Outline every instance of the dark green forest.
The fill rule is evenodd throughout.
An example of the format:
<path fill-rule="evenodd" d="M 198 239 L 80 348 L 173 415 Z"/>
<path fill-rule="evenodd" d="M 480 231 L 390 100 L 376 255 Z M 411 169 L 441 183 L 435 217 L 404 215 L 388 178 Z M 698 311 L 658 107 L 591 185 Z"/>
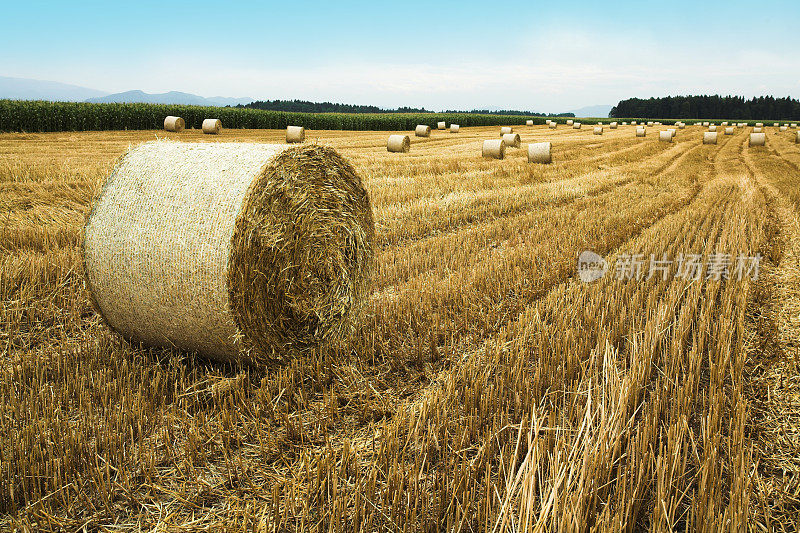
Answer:
<path fill-rule="evenodd" d="M 617 118 L 632 117 L 674 119 L 714 119 L 771 120 L 800 120 L 800 101 L 788 97 L 780 98 L 765 96 L 748 99 L 738 96 L 703 95 L 701 96 L 671 96 L 645 99 L 635 98 L 620 101 L 611 111 L 609 116 Z"/>

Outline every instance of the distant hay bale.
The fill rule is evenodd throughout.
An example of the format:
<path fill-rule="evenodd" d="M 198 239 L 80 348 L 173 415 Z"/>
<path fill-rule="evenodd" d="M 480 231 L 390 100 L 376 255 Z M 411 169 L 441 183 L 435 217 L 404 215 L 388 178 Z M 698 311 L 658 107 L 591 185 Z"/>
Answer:
<path fill-rule="evenodd" d="M 663 123 L 656 121 L 658 122 L 654 122 L 654 125 L 659 126 L 663 125 L 661 124 Z"/>
<path fill-rule="evenodd" d="M 482 156 L 486 158 L 503 159 L 505 156 L 505 144 L 503 139 L 492 139 L 490 140 L 484 140 L 482 148 Z"/>
<path fill-rule="evenodd" d="M 749 139 L 749 146 L 765 146 L 766 138 L 766 133 L 751 133 Z"/>
<path fill-rule="evenodd" d="M 573 123 L 573 129 L 581 129 L 581 123 L 577 122 Z"/>
<path fill-rule="evenodd" d="M 575 123 L 574 122 L 572 119 L 569 119 L 566 121 L 566 125 L 571 126 Z"/>
<path fill-rule="evenodd" d="M 502 139 L 505 145 L 516 148 L 520 148 L 521 140 L 519 134 L 510 133 L 502 135 Z"/>
<path fill-rule="evenodd" d="M 659 141 L 664 142 L 672 142 L 673 138 L 672 134 L 669 130 L 659 131 Z"/>
<path fill-rule="evenodd" d="M 431 133 L 431 127 L 427 125 L 417 125 L 415 129 L 415 136 L 420 137 L 429 137 Z"/>
<path fill-rule="evenodd" d="M 387 142 L 387 148 L 388 152 L 399 153 L 407 153 L 410 149 L 410 139 L 408 135 L 402 135 L 396 134 L 394 135 L 390 135 Z"/>
<path fill-rule="evenodd" d="M 654 122 L 652 121 L 647 121 L 646 125 L 649 126 L 653 126 L 654 124 Z"/>
<path fill-rule="evenodd" d="M 635 126 L 637 125 L 637 121 L 631 121 L 631 125 Z"/>
<path fill-rule="evenodd" d="M 540 143 L 532 143 L 528 144 L 528 162 L 533 163 L 549 164 L 552 160 L 551 153 L 551 142 L 542 142 Z"/>
<path fill-rule="evenodd" d="M 636 137 L 645 137 L 646 135 L 646 130 L 644 127 L 640 126 L 636 128 Z"/>
<path fill-rule="evenodd" d="M 762 133 L 762 127 L 754 127 L 753 129 L 753 133 Z"/>
<path fill-rule="evenodd" d="M 222 127 L 222 122 L 218 119 L 204 119 L 202 123 L 202 130 L 204 134 L 220 134 Z"/>
<path fill-rule="evenodd" d="M 777 122 L 775 122 L 774 124 L 773 122 L 773 127 L 778 127 L 781 125 Z"/>
<path fill-rule="evenodd" d="M 621 123 L 621 125 L 626 126 L 628 125 L 628 123 L 624 121 Z"/>
<path fill-rule="evenodd" d="M 617 129 L 618 125 L 618 123 L 616 122 L 612 122 L 609 124 L 609 128 L 612 129 Z"/>
<path fill-rule="evenodd" d="M 786 126 L 780 126 L 779 129 L 779 131 L 783 132 L 788 130 L 788 127 Z"/>
<path fill-rule="evenodd" d="M 682 122 L 678 124 L 678 128 L 681 129 L 685 129 L 686 124 Z"/>
<path fill-rule="evenodd" d="M 757 122 L 755 125 L 755 127 L 762 128 L 764 127 L 764 124 L 760 122 Z"/>
<path fill-rule="evenodd" d="M 286 137 L 286 143 L 300 143 L 304 142 L 305 138 L 305 131 L 304 127 L 296 126 L 287 126 Z"/>
<path fill-rule="evenodd" d="M 703 135 L 703 144 L 717 144 L 717 132 L 705 132 Z"/>
<path fill-rule="evenodd" d="M 703 122 L 702 125 L 704 127 L 709 127 L 710 125 L 710 123 L 708 122 Z"/>
<path fill-rule="evenodd" d="M 593 134 L 596 135 L 602 135 L 604 130 L 603 126 L 595 126 L 593 129 Z"/>
<path fill-rule="evenodd" d="M 164 121 L 164 130 L 171 132 L 182 132 L 185 128 L 185 122 L 183 118 L 174 116 L 167 116 Z"/>
<path fill-rule="evenodd" d="M 120 159 L 95 199 L 84 228 L 84 260 L 87 284 L 99 312 L 111 328 L 134 343 L 175 348 L 198 353 L 219 361 L 258 364 L 313 348 L 321 342 L 346 340 L 354 331 L 354 321 L 370 291 L 374 270 L 375 231 L 369 197 L 353 167 L 330 147 L 238 143 L 184 143 L 157 141 L 133 147 Z"/>
<path fill-rule="evenodd" d="M 726 121 L 724 121 L 720 123 L 721 124 L 719 125 L 724 127 L 729 125 L 730 124 Z"/>
<path fill-rule="evenodd" d="M 446 128 L 446 122 L 444 121 L 441 121 L 437 122 L 437 129 L 440 130 L 445 130 Z"/>
<path fill-rule="evenodd" d="M 733 135 L 734 133 L 734 128 L 732 127 L 726 127 L 724 131 L 724 135 Z"/>
<path fill-rule="evenodd" d="M 533 120 L 526 120 L 526 126 L 533 126 L 534 124 Z M 549 125 L 550 121 L 551 120 L 547 120 L 547 124 Z"/>
<path fill-rule="evenodd" d="M 449 129 L 450 133 L 458 133 L 460 128 L 461 127 L 457 124 L 451 124 Z"/>
<path fill-rule="evenodd" d="M 549 125 L 549 128 L 552 129 L 556 129 L 558 124 L 556 121 L 551 121 Z"/>
<path fill-rule="evenodd" d="M 790 124 L 791 128 L 796 129 L 797 127 L 797 123 L 792 123 Z"/>
<path fill-rule="evenodd" d="M 601 121 L 599 121 L 595 124 L 599 125 L 603 125 L 603 122 Z"/>
<path fill-rule="evenodd" d="M 708 131 L 712 132 L 716 132 L 717 130 L 717 126 L 715 125 L 711 125 L 708 127 Z"/>
<path fill-rule="evenodd" d="M 501 127 L 500 132 L 500 136 L 513 133 L 513 129 L 512 127 L 504 126 L 506 127 Z"/>

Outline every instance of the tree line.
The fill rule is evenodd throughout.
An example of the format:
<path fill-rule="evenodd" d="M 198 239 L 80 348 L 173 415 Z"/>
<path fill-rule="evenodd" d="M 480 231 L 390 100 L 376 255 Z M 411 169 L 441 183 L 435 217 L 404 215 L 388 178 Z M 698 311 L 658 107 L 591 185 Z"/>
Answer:
<path fill-rule="evenodd" d="M 748 120 L 800 120 L 800 101 L 788 97 L 778 98 L 771 96 L 764 96 L 748 99 L 738 96 L 702 95 L 700 96 L 671 96 L 645 99 L 635 98 L 620 101 L 611 111 L 609 116 L 617 118 L 630 117 L 676 119 L 713 119 L 724 118 Z"/>

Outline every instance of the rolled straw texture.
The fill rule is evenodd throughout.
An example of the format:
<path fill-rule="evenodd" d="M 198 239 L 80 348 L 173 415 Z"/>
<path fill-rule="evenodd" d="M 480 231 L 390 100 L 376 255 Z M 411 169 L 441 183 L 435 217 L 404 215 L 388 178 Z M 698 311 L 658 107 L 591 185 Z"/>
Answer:
<path fill-rule="evenodd" d="M 664 130 L 666 131 L 660 131 L 659 134 L 659 140 L 663 142 L 672 142 L 673 138 L 673 137 L 672 133 L 668 130 Z"/>
<path fill-rule="evenodd" d="M 185 121 L 181 117 L 171 116 L 167 116 L 164 121 L 164 130 L 172 132 L 182 132 L 185 128 Z"/>
<path fill-rule="evenodd" d="M 301 143 L 305 141 L 305 131 L 304 127 L 296 126 L 287 126 L 286 137 L 286 143 Z"/>
<path fill-rule="evenodd" d="M 749 146 L 765 146 L 766 140 L 766 133 L 751 133 L 749 139 Z"/>
<path fill-rule="evenodd" d="M 703 137 L 703 144 L 717 144 L 717 133 L 715 132 L 704 132 Z"/>
<path fill-rule="evenodd" d="M 239 143 L 182 143 L 155 141 L 132 148 L 119 161 L 95 198 L 84 229 L 84 257 L 87 283 L 99 311 L 113 329 L 131 341 L 195 352 L 220 361 L 239 361 L 256 364 L 329 341 L 345 339 L 353 333 L 353 320 L 368 294 L 374 270 L 374 226 L 369 198 L 353 167 L 331 148 Z"/>
<path fill-rule="evenodd" d="M 497 159 L 503 159 L 505 155 L 505 144 L 502 139 L 494 139 L 490 140 L 484 140 L 482 147 L 482 156 L 485 157 Z"/>
<path fill-rule="evenodd" d="M 531 163 L 537 163 L 548 164 L 552 162 L 551 149 L 551 142 L 542 142 L 540 143 L 532 143 L 528 144 L 528 161 Z"/>
<path fill-rule="evenodd" d="M 430 126 L 424 125 L 417 125 L 415 129 L 415 136 L 420 137 L 429 137 L 431 133 L 431 129 Z"/>
<path fill-rule="evenodd" d="M 218 134 L 221 132 L 222 126 L 220 119 L 204 119 L 202 123 L 202 130 L 204 134 Z"/>
<path fill-rule="evenodd" d="M 515 148 L 519 148 L 521 143 L 520 134 L 511 133 L 509 134 L 505 134 L 501 137 L 506 146 L 514 147 Z"/>
<path fill-rule="evenodd" d="M 513 133 L 513 128 L 511 127 L 501 127 L 500 131 L 500 135 L 502 136 L 504 135 Z"/>
<path fill-rule="evenodd" d="M 410 139 L 408 135 L 390 135 L 387 142 L 387 150 L 390 152 L 398 152 L 405 153 L 409 151 L 410 147 Z"/>

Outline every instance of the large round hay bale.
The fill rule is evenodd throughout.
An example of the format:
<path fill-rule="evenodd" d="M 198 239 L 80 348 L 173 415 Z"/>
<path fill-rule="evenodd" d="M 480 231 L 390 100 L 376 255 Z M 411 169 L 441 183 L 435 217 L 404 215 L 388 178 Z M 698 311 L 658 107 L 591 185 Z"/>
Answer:
<path fill-rule="evenodd" d="M 636 128 L 636 137 L 645 137 L 646 135 L 646 130 L 644 127 L 640 126 Z"/>
<path fill-rule="evenodd" d="M 704 127 L 709 127 L 710 125 L 710 123 L 706 121 L 707 122 L 703 122 L 702 125 Z"/>
<path fill-rule="evenodd" d="M 703 135 L 703 144 L 717 144 L 717 133 L 715 132 L 705 132 Z"/>
<path fill-rule="evenodd" d="M 652 121 L 647 121 L 646 124 L 648 126 L 653 126 L 654 124 L 654 122 Z"/>
<path fill-rule="evenodd" d="M 505 144 L 503 139 L 492 139 L 490 140 L 484 140 L 482 147 L 482 156 L 488 158 L 503 159 L 505 155 Z"/>
<path fill-rule="evenodd" d="M 628 124 L 628 122 L 624 121 L 620 124 L 623 126 L 627 126 Z"/>
<path fill-rule="evenodd" d="M 457 124 L 451 124 L 449 129 L 450 133 L 458 133 L 460 128 L 461 127 Z"/>
<path fill-rule="evenodd" d="M 753 133 L 762 133 L 762 127 L 754 127 L 753 129 Z"/>
<path fill-rule="evenodd" d="M 405 153 L 409 151 L 410 147 L 410 139 L 408 135 L 402 135 L 397 134 L 393 135 L 390 135 L 387 142 L 387 148 L 388 152 L 398 153 Z"/>
<path fill-rule="evenodd" d="M 301 143 L 305 141 L 305 131 L 304 127 L 296 126 L 287 126 L 286 137 L 286 143 Z"/>
<path fill-rule="evenodd" d="M 569 118 L 566 122 L 566 125 L 571 126 L 574 124 L 574 120 L 570 119 Z"/>
<path fill-rule="evenodd" d="M 573 123 L 573 129 L 581 130 L 581 124 L 580 122 L 577 122 Z"/>
<path fill-rule="evenodd" d="M 726 127 L 724 131 L 724 135 L 733 135 L 734 133 L 734 128 L 732 127 Z"/>
<path fill-rule="evenodd" d="M 500 135 L 501 137 L 504 135 L 513 133 L 513 128 L 511 127 L 505 126 L 507 127 L 501 127 L 500 131 Z"/>
<path fill-rule="evenodd" d="M 429 137 L 431 133 L 431 127 L 427 125 L 417 125 L 415 129 L 415 136 L 420 137 Z"/>
<path fill-rule="evenodd" d="M 790 125 L 792 129 L 796 129 L 797 127 L 797 123 L 791 123 Z"/>
<path fill-rule="evenodd" d="M 437 122 L 437 129 L 440 130 L 445 130 L 446 128 L 446 122 L 444 121 L 441 121 Z"/>
<path fill-rule="evenodd" d="M 555 121 L 551 121 L 549 125 L 549 128 L 552 129 L 557 129 L 557 127 L 558 123 Z"/>
<path fill-rule="evenodd" d="M 602 135 L 604 130 L 603 126 L 595 126 L 593 129 L 593 134 L 596 135 Z"/>
<path fill-rule="evenodd" d="M 167 116 L 164 121 L 164 130 L 171 132 L 182 132 L 185 128 L 185 122 L 183 118 L 174 116 Z"/>
<path fill-rule="evenodd" d="M 781 125 L 777 122 L 775 122 L 774 124 L 773 122 L 773 127 L 778 127 Z"/>
<path fill-rule="evenodd" d="M 659 141 L 664 142 L 672 142 L 673 138 L 672 134 L 669 130 L 659 131 Z"/>
<path fill-rule="evenodd" d="M 233 143 L 183 143 L 156 141 L 133 147 L 119 161 L 96 196 L 84 230 L 84 258 L 88 286 L 100 313 L 114 330 L 133 342 L 197 352 L 220 361 L 239 361 L 256 364 L 311 348 L 322 341 L 340 341 L 353 333 L 353 320 L 370 291 L 374 270 L 374 226 L 369 197 L 353 167 L 334 150 L 326 147 Z"/>
<path fill-rule="evenodd" d="M 779 131 L 783 132 L 788 130 L 788 126 L 780 126 L 779 129 Z"/>
<path fill-rule="evenodd" d="M 717 126 L 712 124 L 708 127 L 708 131 L 712 132 L 716 132 L 717 130 Z"/>
<path fill-rule="evenodd" d="M 610 129 L 617 129 L 618 125 L 618 123 L 616 122 L 611 122 L 609 125 Z"/>
<path fill-rule="evenodd" d="M 721 126 L 725 127 L 729 125 L 729 122 L 728 121 L 724 121 L 720 123 L 720 127 Z"/>
<path fill-rule="evenodd" d="M 528 162 L 533 163 L 549 164 L 552 160 L 551 153 L 551 142 L 542 142 L 540 143 L 532 143 L 528 144 Z"/>
<path fill-rule="evenodd" d="M 637 125 L 637 121 L 631 121 L 631 125 L 635 126 Z"/>
<path fill-rule="evenodd" d="M 765 146 L 766 140 L 766 133 L 751 133 L 749 139 L 749 146 Z"/>
<path fill-rule="evenodd" d="M 677 134 L 677 130 L 673 128 L 670 128 L 665 131 L 668 131 L 670 133 L 673 139 L 675 138 Z"/>
<path fill-rule="evenodd" d="M 204 119 L 202 123 L 202 130 L 204 134 L 218 134 L 221 132 L 222 126 L 220 119 Z"/>
<path fill-rule="evenodd" d="M 757 122 L 755 125 L 755 127 L 762 128 L 764 127 L 764 124 L 760 122 Z"/>
<path fill-rule="evenodd" d="M 800 131 L 797 131 L 796 134 L 795 142 L 798 144 L 800 144 Z"/>
<path fill-rule="evenodd" d="M 505 145 L 510 147 L 519 148 L 521 143 L 520 135 L 515 133 L 511 133 L 502 135 L 502 139 Z"/>
<path fill-rule="evenodd" d="M 682 122 L 681 122 L 679 123 L 678 124 L 678 128 L 681 129 L 685 129 L 686 124 Z"/>
<path fill-rule="evenodd" d="M 533 126 L 534 124 L 533 120 L 526 120 L 526 126 Z M 547 124 L 549 125 L 550 121 L 551 120 L 547 120 Z"/>

